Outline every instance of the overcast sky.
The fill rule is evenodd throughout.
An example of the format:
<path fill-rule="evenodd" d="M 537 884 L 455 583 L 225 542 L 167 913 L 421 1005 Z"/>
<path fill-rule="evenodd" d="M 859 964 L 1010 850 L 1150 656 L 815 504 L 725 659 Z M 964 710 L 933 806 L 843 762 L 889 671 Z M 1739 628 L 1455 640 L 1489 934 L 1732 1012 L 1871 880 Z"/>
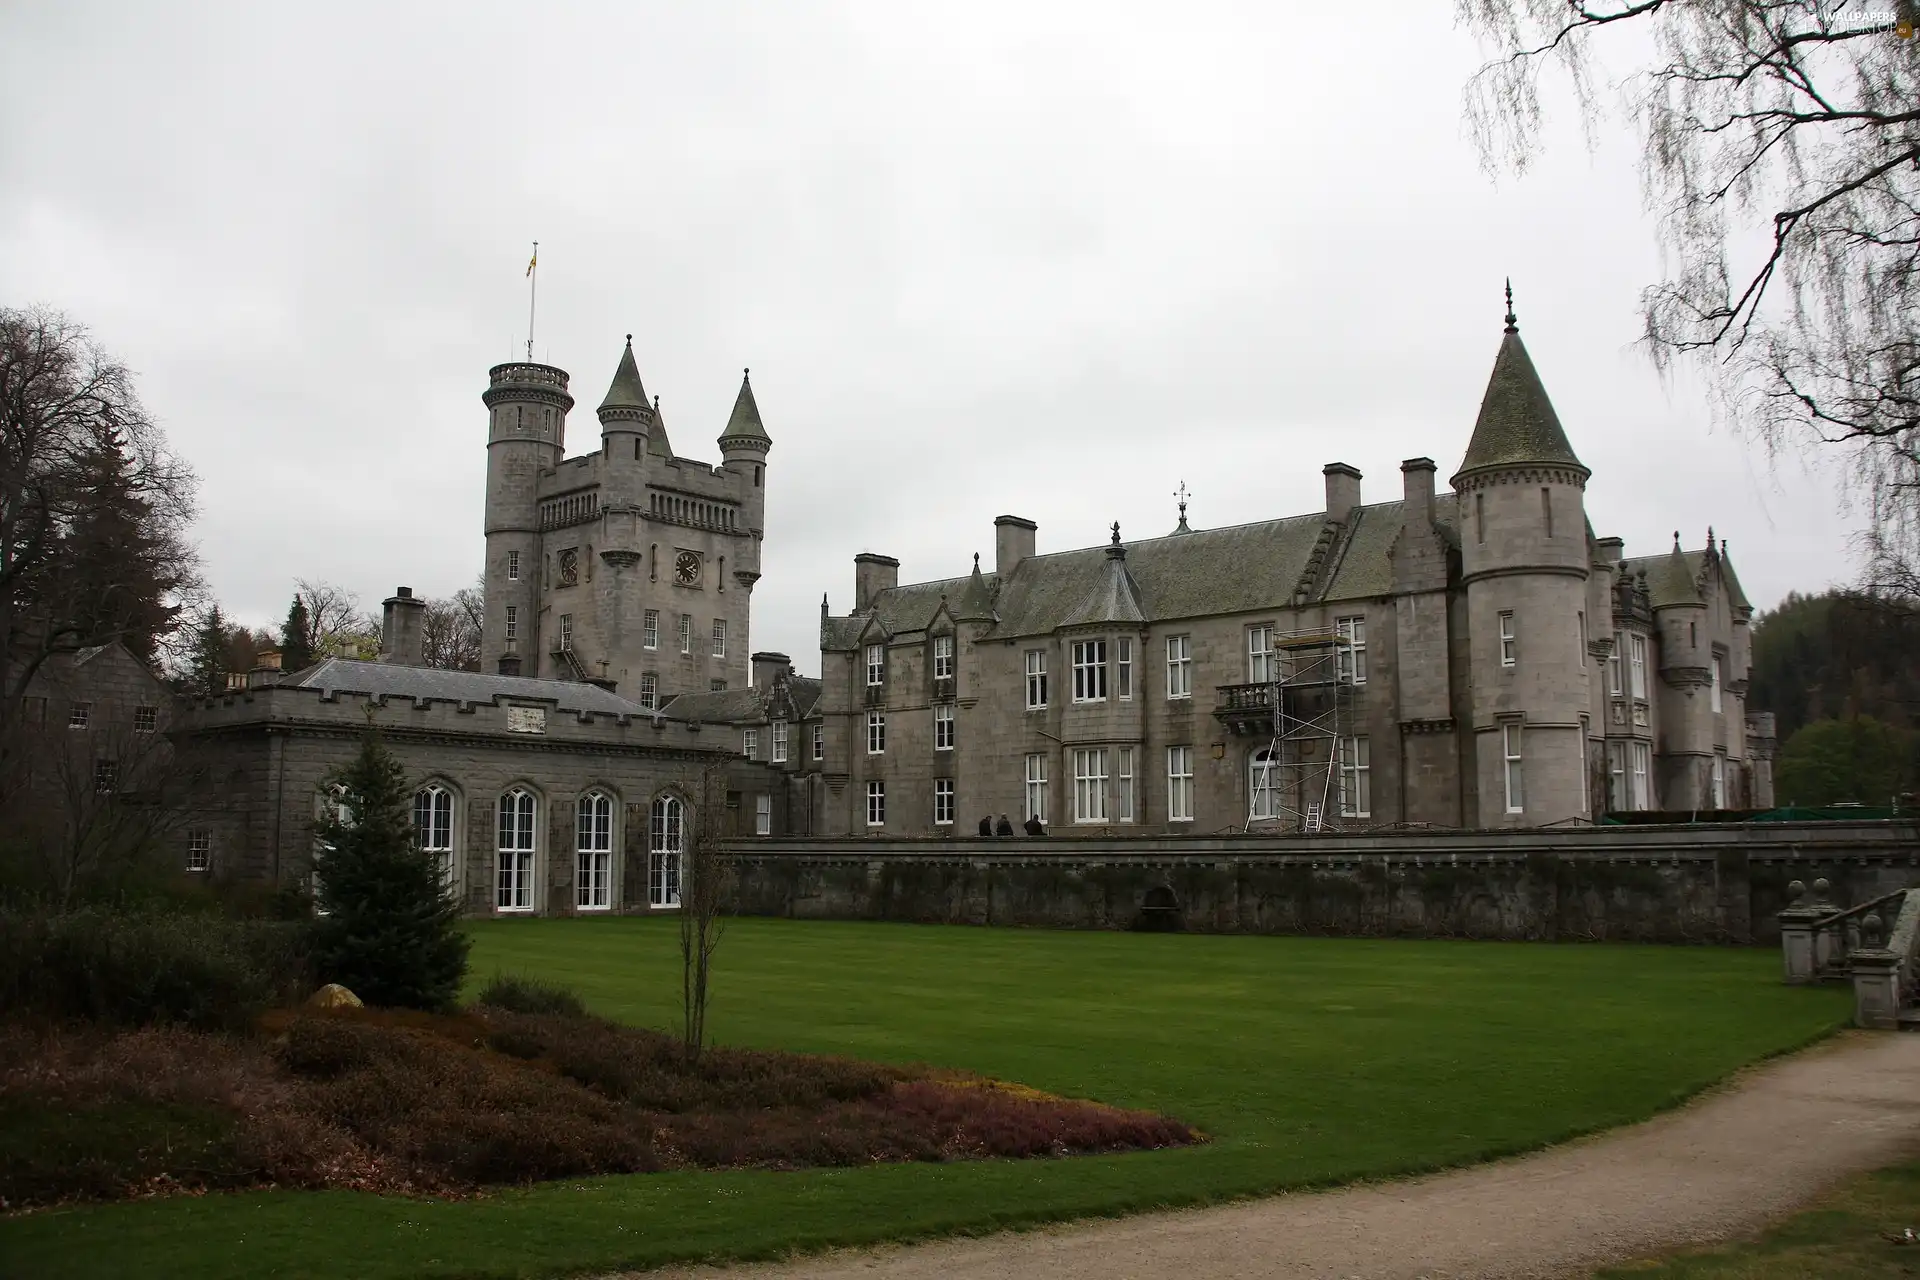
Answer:
<path fill-rule="evenodd" d="M 143 399 L 202 478 L 199 540 L 214 589 L 236 618 L 277 626 L 298 576 L 336 580 L 374 605 L 400 583 L 437 596 L 472 581 L 480 567 L 486 369 L 524 350 L 528 243 L 541 241 L 536 355 L 573 375 L 572 452 L 598 448 L 594 416 L 627 332 L 679 453 L 711 459 L 745 365 L 771 436 L 765 553 L 751 639 L 816 672 L 818 600 L 849 609 L 856 552 L 894 554 L 907 581 L 964 573 L 977 550 L 992 564 L 994 515 L 1034 518 L 1042 552 L 1168 531 L 1182 479 L 1200 528 L 1320 510 L 1325 462 L 1359 466 L 1366 501 L 1397 497 L 1401 459 L 1428 454 L 1450 476 L 1468 437 L 1499 339 L 1502 278 L 1513 277 L 1522 331 L 1590 480 L 1588 518 L 1640 555 L 1722 534 L 1757 605 L 1851 577 L 1854 567 L 1834 481 L 1713 427 L 1697 387 L 1662 383 L 1638 349 L 1637 295 L 1660 266 L 1625 125 L 1603 130 L 1596 151 L 1562 118 L 1544 164 L 1523 179 L 1488 179 L 1462 126 L 1460 88 L 1482 58 L 1443 0 L 1379 0 L 1363 6 L 1031 4 L 170 5 L 63 1 L 0 10 L 0 305 L 53 304 L 81 320 L 138 374 Z"/>

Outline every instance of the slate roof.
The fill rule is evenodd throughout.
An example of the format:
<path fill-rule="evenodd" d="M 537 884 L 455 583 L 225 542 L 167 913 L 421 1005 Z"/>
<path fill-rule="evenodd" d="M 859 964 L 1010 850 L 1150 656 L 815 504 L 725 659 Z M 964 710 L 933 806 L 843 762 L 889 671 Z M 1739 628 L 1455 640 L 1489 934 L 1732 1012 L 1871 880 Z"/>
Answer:
<path fill-rule="evenodd" d="M 1698 587 L 1705 564 L 1706 551 L 1683 551 L 1677 544 L 1665 555 L 1634 558 L 1625 560 L 1626 572 L 1631 575 L 1646 574 L 1649 606 L 1655 609 L 1680 605 L 1696 605 L 1704 603 Z"/>
<path fill-rule="evenodd" d="M 1567 465 L 1583 468 L 1574 452 L 1515 326 L 1510 322 L 1503 337 L 1466 454 L 1455 477 L 1484 467 L 1532 463 Z"/>
<path fill-rule="evenodd" d="M 650 716 L 652 712 L 597 686 L 585 683 L 493 675 L 336 658 L 330 658 L 279 682 L 281 687 L 300 687 L 369 695 L 491 704 L 501 699 L 554 702 L 558 710 L 633 716 Z"/>
<path fill-rule="evenodd" d="M 647 408 L 651 407 L 636 364 L 631 344 L 631 335 L 628 335 L 627 343 L 606 396 L 599 407 L 603 409 L 614 408 Z"/>
<path fill-rule="evenodd" d="M 770 443 L 770 438 L 764 428 L 749 380 L 749 371 L 743 369 L 743 380 L 728 422 L 720 437 L 721 443 L 731 439 L 750 439 Z"/>
<path fill-rule="evenodd" d="M 661 713 L 669 719 L 707 723 L 756 723 L 771 718 L 771 703 L 774 690 L 768 687 L 685 694 L 673 698 Z M 822 687 L 820 679 L 789 675 L 787 683 L 793 719 L 804 719 L 813 713 L 819 701 Z"/>
<path fill-rule="evenodd" d="M 1392 590 L 1392 550 L 1402 526 L 1404 503 L 1395 501 L 1358 507 L 1339 562 L 1323 596 L 1329 600 L 1355 599 L 1386 595 Z M 1456 496 L 1449 493 L 1433 497 L 1433 521 L 1448 544 L 1457 545 Z"/>

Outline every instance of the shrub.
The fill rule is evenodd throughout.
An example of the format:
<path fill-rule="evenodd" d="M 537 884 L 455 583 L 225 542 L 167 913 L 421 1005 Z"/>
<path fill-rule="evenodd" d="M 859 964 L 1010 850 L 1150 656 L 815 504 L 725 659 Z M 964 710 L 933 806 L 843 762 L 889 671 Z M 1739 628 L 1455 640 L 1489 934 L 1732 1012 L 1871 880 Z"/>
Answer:
<path fill-rule="evenodd" d="M 482 1005 L 519 1014 L 586 1016 L 586 1006 L 572 990 L 559 984 L 520 975 L 496 974 L 480 992 L 477 1002 Z"/>
<path fill-rule="evenodd" d="M 298 997 L 311 983 L 311 935 L 305 923 L 230 920 L 218 916 L 84 908 L 59 914 L 0 910 L 0 1014 L 11 1017 L 31 1015 L 61 1020 L 78 1019 L 132 1026 L 174 1022 L 206 1029 L 243 1027 L 266 1008 Z"/>

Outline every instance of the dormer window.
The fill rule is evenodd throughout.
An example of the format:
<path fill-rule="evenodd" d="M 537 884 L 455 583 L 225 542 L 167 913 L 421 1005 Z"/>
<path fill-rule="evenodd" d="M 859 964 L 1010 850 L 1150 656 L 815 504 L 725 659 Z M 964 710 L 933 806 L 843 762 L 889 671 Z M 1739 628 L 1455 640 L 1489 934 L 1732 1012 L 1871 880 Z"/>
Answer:
<path fill-rule="evenodd" d="M 953 674 L 954 638 L 948 634 L 933 637 L 933 675 L 936 680 L 952 679 Z"/>
<path fill-rule="evenodd" d="M 884 685 L 885 667 L 885 650 L 883 645 L 871 644 L 866 647 L 866 683 L 869 688 Z"/>

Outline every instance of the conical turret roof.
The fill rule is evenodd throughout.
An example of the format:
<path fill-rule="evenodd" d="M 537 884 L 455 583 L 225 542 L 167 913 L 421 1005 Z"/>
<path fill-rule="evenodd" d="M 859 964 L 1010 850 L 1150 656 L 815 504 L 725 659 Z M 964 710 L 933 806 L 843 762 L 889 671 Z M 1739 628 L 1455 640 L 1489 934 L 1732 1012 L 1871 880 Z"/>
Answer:
<path fill-rule="evenodd" d="M 953 615 L 956 621 L 995 621 L 990 592 L 980 568 L 979 557 L 976 552 L 972 571 Z"/>
<path fill-rule="evenodd" d="M 1509 288 L 1507 323 L 1470 442 L 1457 475 L 1497 466 L 1540 464 L 1570 466 L 1586 471 L 1574 453 L 1544 387 L 1519 336 Z"/>
<path fill-rule="evenodd" d="M 627 334 L 627 343 L 608 391 L 599 408 L 602 413 L 611 409 L 647 411 L 651 407 L 638 370 L 632 348 L 632 334 Z"/>
<path fill-rule="evenodd" d="M 1649 594 L 1651 606 L 1656 609 L 1684 605 L 1699 605 L 1703 603 L 1696 581 L 1694 570 L 1680 544 L 1677 530 L 1671 552 L 1649 577 Z"/>
<path fill-rule="evenodd" d="M 764 428 L 750 384 L 750 370 L 743 369 L 743 380 L 727 425 L 719 438 L 723 449 L 729 442 L 750 441 L 761 443 L 762 447 L 770 446 L 770 438 Z"/>
<path fill-rule="evenodd" d="M 1118 522 L 1113 525 L 1112 541 L 1106 551 L 1105 572 L 1089 596 L 1059 625 L 1068 626 L 1101 623 L 1141 624 L 1147 620 L 1138 587 L 1126 565 L 1126 551 L 1119 538 Z"/>

